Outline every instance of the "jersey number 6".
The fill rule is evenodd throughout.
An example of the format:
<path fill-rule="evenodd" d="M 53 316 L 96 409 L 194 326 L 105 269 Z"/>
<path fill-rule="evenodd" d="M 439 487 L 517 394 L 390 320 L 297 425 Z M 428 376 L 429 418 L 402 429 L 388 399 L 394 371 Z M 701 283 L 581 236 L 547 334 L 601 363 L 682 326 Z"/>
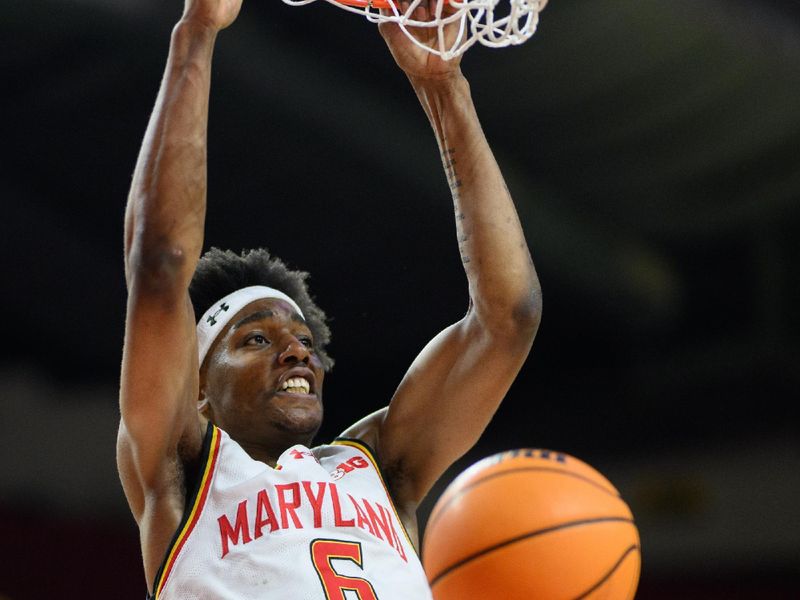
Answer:
<path fill-rule="evenodd" d="M 351 591 L 355 593 L 359 600 L 379 600 L 371 584 L 366 579 L 341 575 L 334 570 L 331 561 L 336 559 L 353 561 L 358 567 L 363 569 L 361 543 L 327 539 L 316 539 L 311 542 L 310 546 L 312 561 L 319 577 L 324 591 L 326 600 L 347 600 L 344 591 Z"/>

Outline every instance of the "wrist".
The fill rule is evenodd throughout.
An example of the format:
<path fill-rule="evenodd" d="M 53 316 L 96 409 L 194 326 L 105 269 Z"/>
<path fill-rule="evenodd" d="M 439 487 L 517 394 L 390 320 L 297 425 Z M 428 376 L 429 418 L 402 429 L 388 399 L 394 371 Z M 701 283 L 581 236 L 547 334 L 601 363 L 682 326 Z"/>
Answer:
<path fill-rule="evenodd" d="M 459 71 L 451 77 L 438 79 L 420 78 L 410 78 L 414 90 L 430 117 L 454 105 L 465 106 L 464 102 L 471 98 L 471 93 L 468 81 Z"/>
<path fill-rule="evenodd" d="M 469 89 L 469 84 L 459 68 L 451 73 L 426 76 L 407 74 L 408 78 L 413 88 L 418 92 L 422 91 L 430 93 L 445 95 L 456 93 Z"/>
<path fill-rule="evenodd" d="M 184 15 L 175 25 L 172 32 L 173 38 L 202 41 L 214 41 L 220 29 L 191 16 L 192 15 Z"/>

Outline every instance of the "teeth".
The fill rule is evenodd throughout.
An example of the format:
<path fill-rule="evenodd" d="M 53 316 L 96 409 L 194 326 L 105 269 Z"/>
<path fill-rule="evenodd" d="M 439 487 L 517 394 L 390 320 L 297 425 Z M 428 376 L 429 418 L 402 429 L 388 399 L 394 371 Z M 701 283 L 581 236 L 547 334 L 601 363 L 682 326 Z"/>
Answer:
<path fill-rule="evenodd" d="M 286 380 L 282 385 L 281 390 L 290 392 L 291 393 L 301 393 L 308 394 L 310 390 L 310 384 L 304 377 L 294 377 Z"/>

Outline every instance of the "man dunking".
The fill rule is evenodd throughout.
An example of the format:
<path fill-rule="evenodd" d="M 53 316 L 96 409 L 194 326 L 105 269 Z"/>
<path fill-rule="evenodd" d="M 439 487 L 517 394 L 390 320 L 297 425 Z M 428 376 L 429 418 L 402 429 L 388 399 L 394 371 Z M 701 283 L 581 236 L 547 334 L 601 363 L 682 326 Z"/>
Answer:
<path fill-rule="evenodd" d="M 329 337 L 324 315 L 306 290 L 305 274 L 293 271 L 261 249 L 238 255 L 213 249 L 201 258 L 206 202 L 206 137 L 212 54 L 217 34 L 236 20 L 242 0 L 185 0 L 184 14 L 173 30 L 166 70 L 135 169 L 125 217 L 125 261 L 128 299 L 120 394 L 121 416 L 117 454 L 121 481 L 138 526 L 148 593 L 155 598 L 322 600 L 414 600 L 431 598 L 415 549 L 417 545 L 416 509 L 438 478 L 478 440 L 527 357 L 540 320 L 540 288 L 514 206 L 480 126 L 458 59 L 443 61 L 413 45 L 395 25 L 381 25 L 382 34 L 397 64 L 406 73 L 434 129 L 453 197 L 459 246 L 468 281 L 468 314 L 436 336 L 412 363 L 388 405 L 347 429 L 334 443 L 309 449 L 321 422 L 323 378 L 332 362 L 324 350 Z"/>

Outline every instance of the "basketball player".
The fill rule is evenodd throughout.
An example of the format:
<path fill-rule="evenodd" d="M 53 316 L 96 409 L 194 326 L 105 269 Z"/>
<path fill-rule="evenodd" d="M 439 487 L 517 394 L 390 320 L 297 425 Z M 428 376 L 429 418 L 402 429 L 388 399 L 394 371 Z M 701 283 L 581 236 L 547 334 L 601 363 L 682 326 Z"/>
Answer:
<path fill-rule="evenodd" d="M 468 282 L 468 314 L 435 337 L 411 365 L 387 407 L 385 399 L 372 398 L 378 410 L 346 430 L 335 443 L 309 448 L 322 420 L 323 380 L 331 361 L 324 349 L 329 336 L 324 314 L 310 299 L 302 273 L 292 272 L 262 249 L 241 255 L 215 250 L 201 258 L 206 198 L 206 136 L 212 54 L 217 34 L 236 20 L 242 0 L 185 0 L 184 14 L 173 30 L 165 73 L 136 166 L 126 212 L 124 248 L 128 298 L 120 393 L 121 415 L 117 454 L 121 480 L 138 528 L 149 595 L 160 599 L 413 600 L 431 598 L 417 554 L 416 509 L 439 476 L 478 440 L 528 355 L 540 318 L 540 288 L 514 206 L 480 126 L 458 60 L 444 62 L 414 46 L 395 26 L 380 29 L 399 67 L 405 71 L 433 127 L 453 197 L 459 247 Z M 300 215 L 281 215 L 282 203 L 268 205 L 273 223 Z"/>

